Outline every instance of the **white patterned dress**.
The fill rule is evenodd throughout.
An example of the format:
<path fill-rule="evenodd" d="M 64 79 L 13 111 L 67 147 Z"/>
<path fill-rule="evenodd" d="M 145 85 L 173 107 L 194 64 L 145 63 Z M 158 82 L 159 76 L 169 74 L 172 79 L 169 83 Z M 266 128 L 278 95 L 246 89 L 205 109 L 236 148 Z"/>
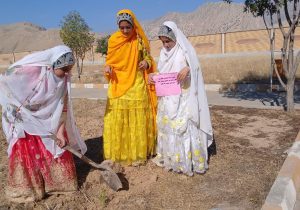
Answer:
<path fill-rule="evenodd" d="M 157 122 L 158 131 L 157 146 L 157 155 L 154 161 L 157 165 L 165 167 L 168 170 L 172 170 L 176 172 L 181 172 L 190 176 L 192 176 L 193 172 L 200 173 L 204 173 L 207 167 L 207 145 L 201 137 L 201 132 L 197 126 L 189 119 L 189 112 L 188 99 L 190 92 L 190 77 L 189 75 L 181 85 L 182 91 L 180 95 L 159 97 L 158 103 Z M 175 56 L 176 58 L 170 66 L 172 70 L 177 72 L 188 65 L 183 53 L 179 48 Z"/>

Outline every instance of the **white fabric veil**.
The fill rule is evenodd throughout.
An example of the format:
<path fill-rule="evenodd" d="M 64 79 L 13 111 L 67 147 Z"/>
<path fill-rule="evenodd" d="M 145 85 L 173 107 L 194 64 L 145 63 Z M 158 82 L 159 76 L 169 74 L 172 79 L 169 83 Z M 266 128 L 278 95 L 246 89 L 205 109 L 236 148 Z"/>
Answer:
<path fill-rule="evenodd" d="M 193 47 L 189 41 L 183 33 L 177 26 L 173 21 L 167 21 L 162 24 L 170 28 L 171 28 L 176 38 L 176 44 L 169 53 L 166 53 L 164 47 L 161 51 L 159 63 L 157 68 L 163 68 L 164 65 L 166 65 L 173 62 L 168 62 L 170 58 L 166 58 L 166 54 L 171 55 L 176 54 L 173 50 L 175 51 L 181 48 L 190 68 L 191 80 L 190 93 L 188 98 L 189 114 L 189 119 L 202 131 L 207 135 L 203 135 L 207 140 L 207 145 L 210 146 L 213 140 L 213 133 L 210 116 L 206 94 L 200 64 L 198 60 L 198 57 Z"/>
<path fill-rule="evenodd" d="M 60 78 L 53 73 L 52 65 L 59 57 L 68 52 L 72 52 L 70 48 L 64 45 L 60 45 L 49 49 L 31 54 L 18 61 L 10 66 L 4 75 L 0 75 L 0 103 L 2 107 L 2 122 L 3 128 L 8 144 L 8 155 L 10 155 L 13 147 L 19 138 L 24 138 L 26 133 L 40 136 L 47 150 L 51 152 L 55 158 L 60 156 L 65 151 L 58 147 L 53 139 L 52 134 L 56 134 L 64 103 L 64 97 L 68 93 L 68 107 L 66 125 L 67 134 L 70 146 L 77 150 L 81 150 L 81 153 L 85 153 L 87 149 L 85 144 L 82 140 L 75 124 L 70 94 L 71 88 L 70 79 L 70 75 Z"/>

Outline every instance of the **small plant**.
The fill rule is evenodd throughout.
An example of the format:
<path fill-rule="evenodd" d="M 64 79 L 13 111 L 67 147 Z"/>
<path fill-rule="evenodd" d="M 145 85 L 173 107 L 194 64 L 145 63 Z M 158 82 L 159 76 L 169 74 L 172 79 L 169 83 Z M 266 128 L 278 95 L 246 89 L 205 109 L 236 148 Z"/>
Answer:
<path fill-rule="evenodd" d="M 99 196 L 99 201 L 101 206 L 104 207 L 106 206 L 108 202 L 108 198 L 105 190 L 101 190 Z"/>

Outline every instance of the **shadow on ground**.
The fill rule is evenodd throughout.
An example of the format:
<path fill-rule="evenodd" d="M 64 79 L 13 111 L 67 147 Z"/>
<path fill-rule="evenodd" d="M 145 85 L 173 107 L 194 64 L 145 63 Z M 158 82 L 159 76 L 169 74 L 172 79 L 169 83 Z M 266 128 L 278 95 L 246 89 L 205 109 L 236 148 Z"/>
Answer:
<path fill-rule="evenodd" d="M 260 101 L 263 105 L 268 106 L 278 106 L 286 108 L 286 93 L 283 89 L 282 91 L 274 90 L 271 91 L 269 88 L 270 85 L 269 78 L 262 78 L 254 80 L 254 76 L 250 75 L 237 82 L 234 86 L 237 87 L 235 90 L 230 89 L 222 91 L 223 97 L 232 98 L 243 100 L 254 101 Z M 295 89 L 294 94 L 294 103 L 300 103 L 300 90 Z M 280 84 L 276 78 L 273 78 L 273 85 L 279 86 L 281 88 Z M 264 88 L 260 91 L 256 90 L 255 84 L 259 84 Z M 296 78 L 295 84 L 300 85 L 300 80 Z"/>
<path fill-rule="evenodd" d="M 102 137 L 93 138 L 85 140 L 85 142 L 87 146 L 87 151 L 85 155 L 87 157 L 93 161 L 97 163 L 101 163 L 103 160 L 103 137 L 101 136 Z M 78 179 L 78 184 L 80 188 L 84 182 L 85 182 L 86 178 L 90 171 L 92 167 L 78 158 L 74 156 L 74 160 L 75 162 L 77 175 Z"/>
<path fill-rule="evenodd" d="M 223 97 L 240 99 L 241 100 L 245 100 L 254 101 L 259 100 L 263 105 L 270 106 L 281 106 L 285 108 L 286 108 L 286 92 L 277 91 L 275 92 L 261 92 L 243 91 L 227 91 L 223 92 Z M 300 91 L 296 91 L 294 97 L 294 102 L 296 103 L 300 103 Z"/>

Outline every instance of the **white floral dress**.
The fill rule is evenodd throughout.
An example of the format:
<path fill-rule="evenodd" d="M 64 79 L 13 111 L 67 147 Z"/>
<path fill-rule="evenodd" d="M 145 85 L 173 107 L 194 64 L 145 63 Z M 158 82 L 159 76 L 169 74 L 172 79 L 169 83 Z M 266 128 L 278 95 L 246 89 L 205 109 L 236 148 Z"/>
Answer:
<path fill-rule="evenodd" d="M 157 124 L 158 129 L 157 148 L 157 155 L 154 161 L 157 165 L 164 167 L 168 170 L 172 170 L 176 172 L 181 172 L 190 176 L 192 176 L 193 172 L 200 173 L 204 173 L 207 168 L 207 146 L 201 137 L 201 133 L 198 127 L 191 122 L 188 118 L 189 114 L 188 98 L 190 90 L 190 77 L 189 75 L 181 85 L 182 91 L 180 95 L 160 97 L 158 101 Z M 179 70 L 188 65 L 182 52 L 176 54 L 176 64 L 177 68 L 173 68 Z"/>

